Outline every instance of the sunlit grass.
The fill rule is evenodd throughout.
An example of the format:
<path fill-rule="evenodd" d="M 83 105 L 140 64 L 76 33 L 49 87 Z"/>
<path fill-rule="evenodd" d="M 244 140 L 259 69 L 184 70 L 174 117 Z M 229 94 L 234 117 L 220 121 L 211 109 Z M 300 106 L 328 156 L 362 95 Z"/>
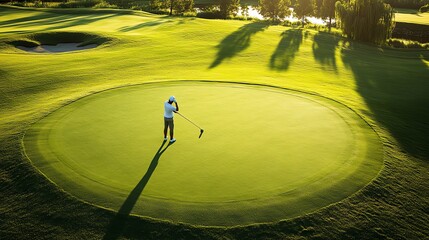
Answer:
<path fill-rule="evenodd" d="M 408 9 L 395 9 L 396 13 L 395 14 L 395 21 L 399 22 L 412 23 L 425 25 L 429 25 L 429 12 L 423 13 L 418 12 L 418 10 Z"/>
<path fill-rule="evenodd" d="M 65 11 L 38 11 L 0 8 L 0 146 L 1 214 L 2 222 L 0 235 L 10 239 L 23 238 L 31 239 L 38 238 L 101 239 L 108 230 L 118 227 L 128 238 L 220 238 L 224 236 L 241 239 L 258 237 L 277 238 L 297 238 L 303 235 L 330 239 L 363 238 L 424 239 L 429 233 L 427 208 L 429 187 L 429 177 L 427 173 L 429 121 L 428 51 L 397 51 L 349 41 L 343 38 L 313 30 L 268 25 L 261 23 L 169 17 L 120 11 L 69 10 Z M 126 223 L 112 221 L 114 214 L 80 202 L 59 191 L 30 165 L 22 155 L 20 138 L 25 131 L 35 122 L 54 110 L 83 96 L 109 88 L 133 84 L 181 79 L 188 80 L 207 80 L 245 82 L 278 86 L 322 95 L 345 104 L 367 121 L 382 139 L 385 152 L 385 165 L 379 176 L 373 182 L 351 197 L 310 215 L 279 223 L 236 229 L 209 229 L 131 218 Z M 78 53 L 46 54 L 31 54 L 20 51 L 5 42 L 34 33 L 47 31 L 70 31 L 87 32 L 115 39 L 99 48 Z"/>

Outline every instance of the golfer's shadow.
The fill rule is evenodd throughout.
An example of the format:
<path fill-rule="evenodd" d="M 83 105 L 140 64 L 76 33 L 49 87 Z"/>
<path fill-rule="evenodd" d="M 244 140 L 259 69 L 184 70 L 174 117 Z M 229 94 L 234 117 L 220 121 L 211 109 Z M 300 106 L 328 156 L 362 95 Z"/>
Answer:
<path fill-rule="evenodd" d="M 105 235 L 103 239 L 107 240 L 108 239 L 116 239 L 120 236 L 123 229 L 125 225 L 127 218 L 130 214 L 137 201 L 147 184 L 149 180 L 156 168 L 159 160 L 161 156 L 173 143 L 169 143 L 163 150 L 163 148 L 167 141 L 163 141 L 162 145 L 160 147 L 153 158 L 144 176 L 130 193 L 127 198 L 122 205 L 115 216 L 110 222 Z"/>

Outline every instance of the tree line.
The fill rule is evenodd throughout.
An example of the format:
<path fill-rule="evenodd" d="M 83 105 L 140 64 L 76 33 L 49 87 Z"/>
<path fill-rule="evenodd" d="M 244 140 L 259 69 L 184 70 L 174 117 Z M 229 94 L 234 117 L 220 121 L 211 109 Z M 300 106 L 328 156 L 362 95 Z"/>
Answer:
<path fill-rule="evenodd" d="M 332 20 L 336 19 L 336 24 L 348 38 L 355 40 L 370 42 L 378 44 L 383 44 L 391 37 L 394 27 L 394 12 L 392 7 L 381 0 L 344 0 L 340 1 L 334 0 L 259 0 L 260 12 L 264 17 L 273 21 L 279 21 L 289 14 L 292 6 L 296 16 L 304 23 L 306 16 L 315 16 L 328 20 L 329 31 L 332 25 Z"/>
<path fill-rule="evenodd" d="M 169 16 L 170 15 L 177 14 L 179 15 L 185 13 L 183 12 L 193 11 L 194 5 L 194 1 L 192 0 L 150 0 L 149 3 L 149 10 L 156 11 L 154 12 L 159 11 L 164 9 L 168 9 Z"/>
<path fill-rule="evenodd" d="M 355 40 L 370 42 L 378 44 L 383 44 L 391 37 L 394 27 L 394 13 L 393 8 L 382 0 L 281 0 L 259 0 L 258 10 L 263 17 L 272 22 L 280 22 L 292 13 L 292 9 L 296 17 L 304 24 L 307 16 L 315 16 L 327 20 L 327 24 L 330 31 L 333 24 L 334 18 L 336 24 L 348 38 Z M 193 0 L 150 0 L 153 9 L 168 8 L 170 16 L 173 12 L 180 13 L 192 10 L 194 4 Z M 214 0 L 214 4 L 219 7 L 215 9 L 218 18 L 228 18 L 236 13 L 240 6 L 240 0 Z M 428 0 L 409 0 L 422 2 Z M 247 6 L 242 6 L 242 9 L 247 9 Z M 387 0 L 390 1 L 403 1 L 401 0 Z"/>
<path fill-rule="evenodd" d="M 392 7 L 383 1 L 394 1 L 398 2 L 405 1 L 424 3 L 429 0 L 322 0 L 260 0 L 257 8 L 262 16 L 264 16 L 268 21 L 279 22 L 285 19 L 285 17 L 290 15 L 292 10 L 296 17 L 304 24 L 307 16 L 313 16 L 321 18 L 327 21 L 327 25 L 330 31 L 335 19 L 335 25 L 341 29 L 345 35 L 351 39 L 382 44 L 386 42 L 391 36 L 394 26 L 394 12 Z M 101 1 L 123 8 L 128 8 L 136 4 L 145 5 L 141 9 L 152 12 L 159 13 L 167 13 L 171 15 L 181 15 L 187 12 L 194 12 L 194 0 L 70 0 L 63 0 L 64 3 L 83 2 L 89 5 L 83 5 L 88 7 L 91 2 L 97 3 Z M 215 7 L 210 10 L 216 14 L 211 18 L 229 18 L 237 13 L 239 8 L 246 10 L 246 5 L 241 6 L 240 0 L 213 0 Z M 46 2 L 56 0 L 43 0 Z"/>

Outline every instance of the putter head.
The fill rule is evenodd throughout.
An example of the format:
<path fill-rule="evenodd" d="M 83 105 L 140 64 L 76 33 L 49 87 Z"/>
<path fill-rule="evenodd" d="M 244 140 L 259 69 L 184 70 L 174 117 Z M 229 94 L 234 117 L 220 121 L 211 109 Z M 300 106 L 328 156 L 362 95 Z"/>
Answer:
<path fill-rule="evenodd" d="M 204 131 L 203 129 L 200 129 L 200 133 L 199 137 L 200 139 Z"/>

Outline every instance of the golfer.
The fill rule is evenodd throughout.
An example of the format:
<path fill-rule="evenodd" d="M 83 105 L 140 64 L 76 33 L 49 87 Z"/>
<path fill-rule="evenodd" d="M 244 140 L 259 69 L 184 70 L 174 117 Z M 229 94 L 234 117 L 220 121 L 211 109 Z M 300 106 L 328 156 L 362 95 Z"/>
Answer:
<path fill-rule="evenodd" d="M 164 115 L 164 121 L 165 125 L 164 130 L 164 141 L 168 140 L 167 139 L 167 133 L 168 127 L 170 130 L 170 143 L 174 143 L 176 140 L 174 137 L 174 127 L 173 112 L 177 112 L 179 111 L 179 107 L 177 102 L 174 96 L 171 96 L 168 101 L 167 100 L 164 104 L 164 110 L 165 108 Z M 173 106 L 173 102 L 174 102 L 176 107 Z"/>

